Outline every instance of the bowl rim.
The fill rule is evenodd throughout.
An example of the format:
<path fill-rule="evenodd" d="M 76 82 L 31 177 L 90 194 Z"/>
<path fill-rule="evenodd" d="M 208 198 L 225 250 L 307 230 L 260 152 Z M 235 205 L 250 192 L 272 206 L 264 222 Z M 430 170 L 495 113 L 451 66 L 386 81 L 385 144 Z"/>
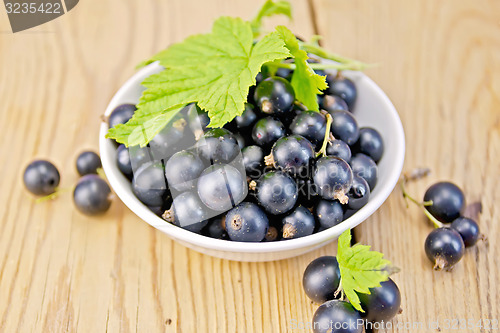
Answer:
<path fill-rule="evenodd" d="M 103 170 L 114 192 L 129 209 L 141 219 L 153 227 L 165 233 L 175 240 L 190 243 L 197 246 L 214 250 L 247 253 L 263 253 L 289 251 L 314 246 L 335 239 L 345 230 L 354 228 L 374 213 L 387 199 L 397 184 L 403 167 L 405 151 L 405 137 L 403 127 L 398 113 L 390 100 L 379 86 L 365 74 L 360 72 L 342 71 L 347 77 L 365 80 L 372 90 L 384 103 L 395 123 L 395 128 L 398 138 L 395 142 L 395 161 L 388 181 L 377 185 L 378 195 L 370 198 L 367 204 L 354 214 L 337 225 L 317 233 L 299 238 L 272 242 L 243 242 L 217 239 L 192 232 L 168 223 L 156 215 L 133 195 L 131 189 L 126 189 L 122 182 L 125 178 L 119 171 L 113 158 L 107 152 L 111 143 L 105 136 L 108 129 L 107 120 L 101 123 L 99 138 L 99 146 Z M 162 69 L 158 63 L 152 63 L 142 68 L 126 81 L 115 94 L 107 106 L 103 119 L 106 119 L 115 107 L 125 102 L 128 91 L 142 82 L 144 78 Z"/>

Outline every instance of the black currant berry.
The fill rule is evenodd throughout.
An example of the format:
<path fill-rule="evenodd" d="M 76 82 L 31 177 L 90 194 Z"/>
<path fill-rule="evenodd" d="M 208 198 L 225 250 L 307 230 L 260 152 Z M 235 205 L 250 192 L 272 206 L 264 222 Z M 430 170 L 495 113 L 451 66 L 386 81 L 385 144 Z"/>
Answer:
<path fill-rule="evenodd" d="M 307 267 L 304 272 L 302 281 L 304 290 L 307 296 L 316 303 L 323 303 L 327 301 L 335 299 L 335 293 L 339 287 L 340 279 L 340 271 L 336 257 L 332 256 L 322 256 L 312 261 Z"/>
<path fill-rule="evenodd" d="M 372 192 L 377 183 L 378 179 L 378 168 L 375 162 L 371 158 L 364 154 L 358 153 L 351 158 L 350 164 L 354 175 L 358 176 L 365 179 L 370 187 L 370 189 Z"/>
<path fill-rule="evenodd" d="M 292 239 L 306 236 L 310 235 L 314 232 L 315 226 L 315 220 L 313 214 L 306 208 L 300 205 L 299 205 L 290 213 L 282 219 L 282 235 L 284 239 Z"/>
<path fill-rule="evenodd" d="M 352 156 L 350 147 L 344 141 L 340 140 L 332 140 L 327 146 L 326 152 L 328 156 L 334 156 L 338 157 L 342 159 L 348 163 L 350 163 L 351 159 Z"/>
<path fill-rule="evenodd" d="M 342 222 L 343 220 L 344 211 L 342 206 L 339 201 L 324 200 L 320 200 L 315 207 L 315 214 L 317 219 L 319 223 L 321 228 L 327 229 L 336 225 Z"/>
<path fill-rule="evenodd" d="M 366 180 L 356 175 L 353 178 L 352 186 L 348 194 L 349 199 L 347 207 L 354 210 L 358 210 L 364 206 L 368 202 L 370 195 L 370 188 Z"/>
<path fill-rule="evenodd" d="M 85 151 L 78 155 L 76 162 L 76 168 L 79 175 L 82 176 L 89 174 L 97 174 L 97 169 L 102 167 L 101 160 L 98 154 L 92 151 Z"/>
<path fill-rule="evenodd" d="M 225 214 L 224 216 L 220 216 L 212 218 L 209 220 L 207 225 L 203 230 L 203 234 L 209 237 L 217 239 L 228 239 L 228 235 L 225 229 Z"/>
<path fill-rule="evenodd" d="M 368 156 L 373 159 L 377 164 L 383 155 L 384 149 L 384 145 L 383 140 L 379 132 L 372 128 L 365 127 L 360 129 L 358 141 L 356 143 L 355 147 L 359 152 L 364 154 Z"/>
<path fill-rule="evenodd" d="M 171 208 L 163 213 L 162 218 L 171 223 L 182 228 L 196 233 L 200 233 L 202 229 L 208 224 L 207 215 L 208 208 L 201 202 L 196 193 L 192 191 L 188 191 L 176 196 L 173 200 Z"/>
<path fill-rule="evenodd" d="M 358 140 L 359 136 L 359 127 L 357 122 L 353 115 L 347 111 L 342 110 L 330 112 L 332 117 L 332 121 L 331 130 L 334 137 L 341 140 L 345 142 L 349 145 L 353 145 Z"/>
<path fill-rule="evenodd" d="M 237 116 L 234 118 L 234 122 L 237 129 L 241 131 L 251 131 L 251 130 L 253 126 L 256 122 L 258 118 L 258 116 L 252 105 L 248 103 L 245 103 L 245 109 L 241 116 Z"/>
<path fill-rule="evenodd" d="M 401 295 L 397 285 L 390 279 L 380 283 L 380 287 L 370 288 L 370 294 L 358 293 L 362 308 L 365 312 L 360 315 L 369 322 L 376 322 L 389 321 L 399 312 L 401 303 Z"/>
<path fill-rule="evenodd" d="M 273 146 L 271 151 L 270 160 L 266 161 L 278 168 L 293 175 L 307 175 L 310 162 L 314 159 L 315 155 L 313 146 L 309 140 L 299 135 L 290 135 L 279 139 Z"/>
<path fill-rule="evenodd" d="M 108 123 L 109 127 L 110 128 L 114 127 L 119 124 L 125 124 L 133 115 L 137 107 L 133 104 L 123 104 L 118 106 L 111 112 L 111 113 L 108 119 Z"/>
<path fill-rule="evenodd" d="M 316 311 L 313 317 L 313 333 L 362 333 L 364 325 L 360 315 L 353 307 L 350 303 L 338 300 L 331 300 L 322 304 Z"/>
<path fill-rule="evenodd" d="M 155 160 L 159 161 L 160 160 L 166 161 L 175 151 L 175 150 L 180 143 L 184 136 L 184 130 L 187 123 L 185 119 L 179 117 L 174 120 L 166 126 L 150 141 L 148 145 L 153 156 Z M 186 141 L 182 144 L 188 145 Z"/>
<path fill-rule="evenodd" d="M 165 166 L 165 174 L 169 187 L 173 190 L 181 192 L 187 191 L 192 189 L 195 187 L 198 178 L 205 168 L 204 164 L 198 156 L 196 152 L 189 150 L 183 150 L 172 155 L 167 162 Z"/>
<path fill-rule="evenodd" d="M 238 204 L 246 197 L 247 191 L 247 186 L 246 177 L 240 173 L 237 169 L 230 165 L 213 165 L 203 171 L 198 180 L 197 189 L 199 197 L 204 204 L 209 208 L 215 211 L 221 212 L 226 211 Z"/>
<path fill-rule="evenodd" d="M 210 162 L 211 164 L 216 163 L 228 163 L 234 160 L 234 159 L 240 152 L 238 142 L 232 133 L 225 129 L 216 128 L 208 131 L 205 134 L 196 144 L 199 155 L 206 161 Z"/>
<path fill-rule="evenodd" d="M 283 214 L 291 210 L 297 201 L 298 193 L 296 182 L 288 174 L 277 171 L 270 171 L 261 176 L 257 182 L 256 189 L 257 200 L 262 207 L 269 213 L 275 215 Z"/>
<path fill-rule="evenodd" d="M 130 157 L 129 150 L 122 144 L 118 146 L 116 154 L 116 161 L 118 168 L 122 174 L 128 178 L 130 181 L 133 177 L 133 171 Z"/>
<path fill-rule="evenodd" d="M 330 112 L 342 110 L 349 111 L 348 105 L 347 104 L 341 97 L 334 95 L 324 95 L 324 97 L 321 105 L 323 109 L 328 111 Z"/>
<path fill-rule="evenodd" d="M 277 140 L 285 135 L 285 128 L 282 122 L 272 117 L 267 117 L 259 120 L 254 126 L 252 132 L 252 138 L 255 143 L 260 146 L 264 148 L 268 148 L 272 146 Z"/>
<path fill-rule="evenodd" d="M 44 160 L 35 160 L 28 165 L 25 170 L 23 175 L 23 179 L 25 187 L 32 193 L 36 195 L 48 195 L 54 193 L 60 181 L 60 175 L 57 169 L 51 162 Z"/>
<path fill-rule="evenodd" d="M 86 215 L 96 215 L 101 214 L 107 211 L 111 204 L 111 191 L 107 183 L 99 176 L 90 174 L 82 177 L 78 182 L 73 193 L 73 198 L 76 208 L 82 213 Z"/>
<path fill-rule="evenodd" d="M 315 145 L 322 142 L 324 139 L 326 131 L 326 118 L 323 114 L 319 112 L 309 111 L 303 111 L 298 114 L 293 120 L 289 128 L 293 134 L 300 135 L 306 138 L 310 141 Z"/>
<path fill-rule="evenodd" d="M 242 149 L 243 164 L 244 164 L 247 176 L 253 178 L 257 178 L 261 176 L 264 165 L 264 153 L 261 147 L 256 145 L 252 145 L 246 147 Z"/>
<path fill-rule="evenodd" d="M 461 188 L 450 182 L 438 182 L 427 189 L 424 196 L 424 202 L 432 201 L 433 204 L 425 207 L 435 218 L 444 223 L 451 223 L 460 216 L 465 204 L 465 198 Z"/>
<path fill-rule="evenodd" d="M 434 264 L 434 269 L 439 270 L 444 269 L 442 268 L 450 269 L 463 257 L 465 245 L 461 236 L 455 229 L 444 227 L 435 229 L 427 236 L 425 243 L 425 251 L 427 256 Z"/>
<path fill-rule="evenodd" d="M 325 199 L 331 200 L 338 199 L 343 204 L 347 204 L 348 199 L 347 194 L 352 186 L 353 178 L 353 172 L 348 163 L 337 157 L 327 156 L 319 159 L 316 164 L 313 175 L 313 179 L 318 188 L 319 194 Z"/>
<path fill-rule="evenodd" d="M 187 118 L 189 123 L 189 127 L 193 133 L 197 141 L 204 134 L 210 121 L 208 113 L 200 109 L 196 104 L 193 103 L 185 107 L 187 110 Z"/>
<path fill-rule="evenodd" d="M 327 75 L 327 82 L 329 86 L 327 92 L 331 95 L 335 95 L 341 97 L 345 101 L 349 108 L 349 110 L 353 110 L 357 97 L 357 89 L 354 83 L 349 79 L 342 76 L 337 76 Z"/>
<path fill-rule="evenodd" d="M 225 226 L 230 239 L 234 241 L 251 242 L 259 242 L 263 240 L 268 230 L 269 222 L 265 213 L 255 204 L 247 202 L 243 202 L 229 211 L 226 215 Z"/>
<path fill-rule="evenodd" d="M 480 234 L 479 227 L 477 223 L 473 220 L 469 218 L 463 217 L 459 217 L 452 222 L 450 226 L 451 228 L 456 230 L 462 237 L 465 246 L 470 247 L 476 244 L 479 238 Z"/>
<path fill-rule="evenodd" d="M 292 110 L 295 97 L 295 92 L 289 81 L 280 77 L 269 77 L 258 84 L 255 91 L 254 100 L 257 105 L 264 113 L 280 115 L 284 114 Z"/>
<path fill-rule="evenodd" d="M 134 193 L 140 201 L 149 206 L 163 206 L 164 198 L 168 192 L 163 165 L 159 162 L 151 162 L 143 165 L 135 172 L 132 184 L 132 189 Z"/>

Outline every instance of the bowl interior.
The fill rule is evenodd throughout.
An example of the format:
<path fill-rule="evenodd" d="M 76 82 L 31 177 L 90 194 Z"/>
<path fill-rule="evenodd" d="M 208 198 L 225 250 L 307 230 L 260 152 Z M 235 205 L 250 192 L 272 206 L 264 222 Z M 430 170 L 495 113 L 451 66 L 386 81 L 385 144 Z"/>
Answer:
<path fill-rule="evenodd" d="M 386 95 L 372 80 L 362 73 L 356 72 L 347 72 L 343 74 L 353 80 L 358 88 L 358 99 L 353 113 L 361 127 L 366 126 L 372 127 L 379 131 L 383 138 L 385 147 L 384 155 L 378 165 L 378 180 L 377 185 L 371 194 L 369 202 L 352 216 L 336 226 L 315 234 L 300 238 L 283 241 L 260 243 L 246 243 L 214 239 L 191 232 L 167 223 L 152 212 L 136 198 L 132 192 L 130 182 L 120 172 L 115 162 L 116 154 L 116 149 L 112 141 L 105 138 L 108 128 L 107 122 L 103 122 L 100 131 L 100 151 L 104 171 L 112 188 L 129 209 L 147 223 L 173 238 L 186 244 L 194 244 L 198 248 L 203 248 L 220 251 L 260 253 L 286 251 L 315 246 L 337 238 L 345 230 L 354 227 L 362 222 L 378 209 L 391 193 L 399 178 L 404 160 L 404 134 L 401 122 L 396 110 Z M 128 80 L 113 97 L 104 114 L 108 116 L 116 106 L 125 103 L 137 103 L 144 89 L 140 84 L 148 76 L 161 70 L 161 66 L 154 63 L 143 68 Z"/>

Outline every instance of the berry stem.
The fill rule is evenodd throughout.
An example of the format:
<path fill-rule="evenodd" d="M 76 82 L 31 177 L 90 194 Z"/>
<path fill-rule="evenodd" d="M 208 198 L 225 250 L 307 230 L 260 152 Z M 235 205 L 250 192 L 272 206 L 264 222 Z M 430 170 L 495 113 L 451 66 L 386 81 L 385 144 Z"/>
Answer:
<path fill-rule="evenodd" d="M 420 207 L 421 207 L 424 213 L 433 224 L 434 224 L 435 228 L 439 228 L 443 227 L 443 223 L 437 220 L 426 208 L 426 207 L 434 205 L 432 201 L 427 201 L 421 202 L 412 197 L 406 190 L 405 185 L 407 181 L 405 177 L 404 176 L 402 180 L 401 178 L 400 184 L 403 196 L 406 202 L 408 208 L 408 199 L 415 204 Z"/>
<path fill-rule="evenodd" d="M 35 199 L 34 201 L 36 204 L 56 199 L 61 193 L 69 191 L 74 189 L 74 187 L 69 187 L 67 188 L 56 188 L 56 190 L 52 193 L 48 195 Z"/>
<path fill-rule="evenodd" d="M 320 150 L 317 152 L 316 157 L 322 156 L 326 156 L 326 151 L 327 145 L 330 140 L 330 130 L 332 122 L 332 118 L 330 114 L 328 112 L 326 115 L 326 121 L 327 119 L 325 134 L 324 138 L 323 143 Z"/>
<path fill-rule="evenodd" d="M 308 43 L 299 41 L 300 48 L 305 51 L 316 55 L 322 58 L 332 60 L 344 65 L 348 65 L 344 69 L 356 70 L 360 71 L 372 66 L 374 65 L 367 64 L 357 60 L 352 59 L 333 53 L 329 52 L 323 48 L 318 44 L 318 39 L 316 39 Z"/>

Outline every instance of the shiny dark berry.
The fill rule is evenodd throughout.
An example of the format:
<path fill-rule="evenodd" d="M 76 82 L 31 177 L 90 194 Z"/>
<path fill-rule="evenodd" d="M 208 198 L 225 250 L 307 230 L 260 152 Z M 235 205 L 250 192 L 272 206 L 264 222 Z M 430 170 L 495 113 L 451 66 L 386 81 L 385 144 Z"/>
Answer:
<path fill-rule="evenodd" d="M 165 166 L 165 173 L 168 184 L 171 189 L 180 192 L 187 191 L 194 188 L 196 185 L 198 178 L 205 168 L 204 164 L 195 151 L 191 150 L 183 150 L 172 155 L 167 162 Z"/>
<path fill-rule="evenodd" d="M 438 182 L 427 189 L 424 196 L 424 201 L 432 201 L 432 205 L 425 207 L 435 218 L 444 223 L 451 223 L 460 216 L 465 204 L 465 198 L 461 188 L 450 182 Z"/>
<path fill-rule="evenodd" d="M 465 245 L 461 236 L 455 229 L 444 227 L 435 229 L 427 236 L 425 243 L 425 251 L 428 258 L 434 265 L 434 269 L 439 270 L 445 268 L 450 269 L 463 257 Z"/>
<path fill-rule="evenodd" d="M 188 191 L 176 196 L 173 201 L 171 208 L 164 213 L 162 217 L 167 221 L 182 228 L 199 234 L 201 231 L 208 223 L 207 215 L 208 211 L 207 207 L 202 203 L 196 193 L 192 191 Z"/>
<path fill-rule="evenodd" d="M 353 178 L 352 186 L 348 194 L 349 199 L 348 204 L 348 208 L 352 209 L 357 210 L 364 206 L 368 202 L 370 195 L 370 188 L 366 180 L 356 175 Z"/>
<path fill-rule="evenodd" d="M 353 172 L 348 163 L 337 157 L 327 156 L 319 159 L 316 164 L 313 174 L 313 179 L 318 188 L 319 194 L 325 199 L 331 200 L 338 199 L 341 203 L 346 204 L 347 202 L 347 194 L 352 186 L 353 178 Z"/>
<path fill-rule="evenodd" d="M 256 145 L 252 145 L 246 147 L 242 149 L 243 163 L 244 164 L 247 176 L 253 178 L 257 178 L 261 176 L 264 165 L 264 153 L 262 148 Z"/>
<path fill-rule="evenodd" d="M 350 164 L 353 172 L 353 174 L 365 179 L 370 187 L 370 189 L 372 192 L 377 183 L 378 179 L 378 168 L 375 162 L 368 156 L 361 153 L 352 156 Z"/>
<path fill-rule="evenodd" d="M 226 215 L 225 224 L 226 230 L 231 240 L 245 242 L 259 242 L 263 240 L 268 230 L 269 222 L 265 213 L 255 204 L 247 202 L 243 202 L 229 211 Z"/>
<path fill-rule="evenodd" d="M 350 303 L 338 300 L 331 300 L 322 304 L 315 312 L 313 318 L 313 333 L 362 333 L 364 325 L 360 315 L 353 307 Z"/>
<path fill-rule="evenodd" d="M 48 195 L 54 193 L 60 181 L 60 175 L 57 169 L 51 162 L 43 160 L 35 160 L 29 164 L 26 168 L 24 172 L 23 179 L 25 187 L 32 193 L 36 195 Z"/>
<path fill-rule="evenodd" d="M 330 112 L 332 117 L 332 121 L 331 130 L 334 137 L 343 141 L 350 145 L 355 144 L 359 137 L 359 128 L 358 124 L 356 120 L 350 112 L 342 110 Z"/>
<path fill-rule="evenodd" d="M 386 322 L 390 320 L 399 312 L 401 303 L 401 295 L 399 289 L 392 279 L 380 283 L 380 287 L 370 288 L 370 294 L 361 293 L 357 293 L 360 300 L 361 306 L 364 311 L 360 315 L 369 322 L 380 322 L 384 321 Z"/>
<path fill-rule="evenodd" d="M 325 95 L 322 101 L 322 108 L 330 112 L 341 110 L 349 111 L 348 105 L 347 104 L 343 99 L 338 96 L 334 95 Z"/>
<path fill-rule="evenodd" d="M 212 164 L 215 163 L 228 163 L 234 160 L 234 159 L 240 152 L 238 142 L 231 132 L 225 129 L 215 128 L 207 131 L 203 137 L 197 142 L 196 146 L 201 157 Z"/>
<path fill-rule="evenodd" d="M 299 135 L 291 135 L 289 136 L 283 137 L 276 141 L 271 151 L 272 157 L 272 161 L 275 167 L 290 173 L 293 175 L 298 175 L 307 174 L 309 164 L 314 159 L 315 155 L 313 146 L 309 140 Z"/>
<path fill-rule="evenodd" d="M 329 86 L 327 92 L 331 95 L 335 95 L 341 97 L 345 101 L 349 108 L 349 110 L 353 110 L 357 97 L 357 89 L 354 83 L 350 79 L 340 76 L 335 77 L 328 74 L 327 81 Z"/>
<path fill-rule="evenodd" d="M 333 140 L 327 145 L 327 149 L 326 151 L 328 156 L 334 156 L 338 157 L 342 159 L 348 163 L 350 163 L 352 155 L 350 147 L 344 141 L 340 140 Z"/>
<path fill-rule="evenodd" d="M 304 271 L 302 282 L 305 293 L 310 299 L 317 303 L 323 303 L 327 301 L 335 299 L 335 293 L 339 287 L 340 279 L 340 271 L 336 257 L 332 256 L 323 256 L 312 260 Z"/>
<path fill-rule="evenodd" d="M 165 196 L 168 192 L 163 165 L 159 162 L 151 162 L 143 165 L 135 172 L 132 184 L 132 189 L 134 193 L 140 201 L 149 206 L 162 206 Z"/>
<path fill-rule="evenodd" d="M 162 160 L 165 162 L 175 152 L 178 145 L 180 145 L 184 137 L 184 131 L 186 124 L 186 120 L 182 118 L 179 118 L 166 125 L 149 143 L 148 145 L 152 155 L 155 160 Z M 187 142 L 182 143 L 182 145 L 190 146 Z"/>
<path fill-rule="evenodd" d="M 321 227 L 326 229 L 334 226 L 342 222 L 343 220 L 344 211 L 342 206 L 339 201 L 335 200 L 336 201 L 326 200 L 321 200 L 317 202 L 314 211 L 315 215 Z"/>
<path fill-rule="evenodd" d="M 275 215 L 283 214 L 291 210 L 297 201 L 298 193 L 296 182 L 288 174 L 277 171 L 270 171 L 261 176 L 257 182 L 256 191 L 257 199 L 260 205 L 269 213 Z"/>
<path fill-rule="evenodd" d="M 245 175 L 243 175 L 234 167 L 230 165 L 213 165 L 204 170 L 198 179 L 197 188 L 199 197 L 204 204 L 210 209 L 221 212 L 226 211 L 243 201 L 247 194 L 247 184 Z"/>
<path fill-rule="evenodd" d="M 480 234 L 479 227 L 477 223 L 473 220 L 469 218 L 463 217 L 459 217 L 451 223 L 450 227 L 455 230 L 461 235 L 464 242 L 465 247 L 470 247 L 476 244 L 479 238 Z"/>
<path fill-rule="evenodd" d="M 212 218 L 209 220 L 207 225 L 203 230 L 203 234 L 212 238 L 219 239 L 228 239 L 228 235 L 225 229 L 225 215 L 222 217 L 220 216 Z"/>
<path fill-rule="evenodd" d="M 320 143 L 324 140 L 326 129 L 326 117 L 322 113 L 311 111 L 303 111 L 296 116 L 290 126 L 290 130 L 293 134 L 300 135 L 308 139 L 311 143 L 316 144 Z"/>
<path fill-rule="evenodd" d="M 111 199 L 110 197 L 111 191 L 107 183 L 100 177 L 96 175 L 89 174 L 82 177 L 78 182 L 73 193 L 73 198 L 76 208 L 82 213 L 86 215 L 98 215 L 107 211 L 111 204 Z"/>
<path fill-rule="evenodd" d="M 77 171 L 81 177 L 88 174 L 97 174 L 97 169 L 102 167 L 101 160 L 98 154 L 92 151 L 85 151 L 78 155 L 76 162 Z"/>
<path fill-rule="evenodd" d="M 383 155 L 384 149 L 384 145 L 383 140 L 379 132 L 372 128 L 365 127 L 360 129 L 359 133 L 359 137 L 357 142 L 355 146 L 356 146 L 357 151 L 366 155 L 373 159 L 376 163 L 380 160 Z"/>
<path fill-rule="evenodd" d="M 284 239 L 292 239 L 306 236 L 310 235 L 314 232 L 315 226 L 315 220 L 313 214 L 306 208 L 300 205 L 299 205 L 290 213 L 282 219 L 282 234 Z"/>
<path fill-rule="evenodd" d="M 118 106 L 111 112 L 111 113 L 108 119 L 108 123 L 109 127 L 110 128 L 114 127 L 119 124 L 125 124 L 133 115 L 137 107 L 133 104 L 123 104 Z"/>
<path fill-rule="evenodd" d="M 122 174 L 131 180 L 133 177 L 133 171 L 130 157 L 129 150 L 122 144 L 118 146 L 116 154 L 116 161 L 118 168 Z"/>
<path fill-rule="evenodd" d="M 258 84 L 255 91 L 254 100 L 257 105 L 264 113 L 280 115 L 284 114 L 292 110 L 295 97 L 295 92 L 289 81 L 280 77 L 269 77 Z"/>
<path fill-rule="evenodd" d="M 237 129 L 243 131 L 251 131 L 252 128 L 256 121 L 257 121 L 258 117 L 256 112 L 251 104 L 246 103 L 245 105 L 245 109 L 241 116 L 237 116 L 234 118 L 234 122 L 236 126 Z"/>
<path fill-rule="evenodd" d="M 285 135 L 285 128 L 282 122 L 275 118 L 271 117 L 267 117 L 259 120 L 254 126 L 252 132 L 252 138 L 255 143 L 263 148 L 270 147 L 280 138 Z"/>

